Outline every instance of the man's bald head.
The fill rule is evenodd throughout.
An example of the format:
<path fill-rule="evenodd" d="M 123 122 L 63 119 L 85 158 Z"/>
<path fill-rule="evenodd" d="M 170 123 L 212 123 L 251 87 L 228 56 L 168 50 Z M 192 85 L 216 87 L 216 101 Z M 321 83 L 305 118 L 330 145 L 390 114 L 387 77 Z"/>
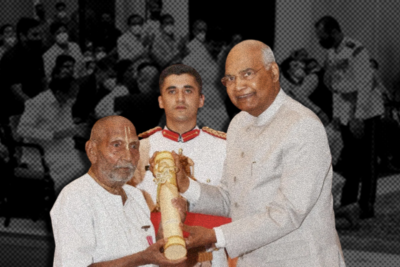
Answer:
<path fill-rule="evenodd" d="M 92 128 L 90 137 L 90 141 L 95 142 L 101 142 L 102 139 L 107 135 L 107 131 L 112 129 L 118 125 L 128 125 L 135 129 L 135 128 L 131 121 L 122 116 L 114 115 L 110 116 L 108 116 L 100 119 L 96 122 Z"/>
<path fill-rule="evenodd" d="M 246 56 L 254 56 L 260 58 L 260 55 L 263 60 L 265 65 L 265 66 L 269 66 L 271 62 L 275 62 L 275 58 L 273 53 L 270 47 L 263 43 L 259 41 L 255 40 L 246 40 L 239 43 L 233 47 L 229 53 L 227 59 L 227 63 L 230 57 L 231 58 L 235 58 L 239 55 Z"/>

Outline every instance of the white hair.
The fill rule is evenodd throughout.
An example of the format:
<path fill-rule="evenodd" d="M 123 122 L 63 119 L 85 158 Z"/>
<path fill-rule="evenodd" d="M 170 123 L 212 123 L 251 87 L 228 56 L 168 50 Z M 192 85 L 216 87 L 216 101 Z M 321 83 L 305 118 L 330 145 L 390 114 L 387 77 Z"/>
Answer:
<path fill-rule="evenodd" d="M 263 58 L 265 66 L 269 67 L 271 63 L 275 62 L 275 58 L 273 53 L 269 46 L 264 47 L 266 48 L 262 48 L 262 50 Z"/>

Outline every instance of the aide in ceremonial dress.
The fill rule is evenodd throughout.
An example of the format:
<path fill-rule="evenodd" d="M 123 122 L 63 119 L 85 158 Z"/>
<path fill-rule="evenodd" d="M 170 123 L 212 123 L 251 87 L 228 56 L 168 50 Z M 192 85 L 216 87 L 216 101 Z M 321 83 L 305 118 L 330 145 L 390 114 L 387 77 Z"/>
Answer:
<path fill-rule="evenodd" d="M 202 81 L 200 76 L 194 68 L 181 64 L 177 64 L 166 68 L 160 75 L 160 93 L 159 100 L 160 108 L 164 108 L 166 115 L 166 125 L 164 129 L 157 127 L 138 136 L 142 138 L 140 145 L 141 160 L 138 165 L 138 169 L 132 182 L 138 188 L 143 190 L 150 209 L 154 210 L 157 204 L 157 186 L 153 180 L 153 175 L 150 171 L 146 171 L 145 166 L 148 165 L 149 159 L 156 151 L 173 151 L 178 152 L 181 148 L 184 155 L 189 158 L 192 163 L 192 177 L 201 183 L 217 186 L 219 186 L 223 170 L 223 165 L 226 155 L 226 148 L 225 133 L 213 130 L 207 127 L 200 128 L 196 125 L 198 109 L 202 107 L 205 100 L 201 90 L 202 86 Z M 212 266 L 217 266 L 219 267 L 228 266 L 227 258 L 224 249 L 212 252 Z M 205 262 L 199 262 L 197 266 L 207 266 Z M 209 220 L 217 220 L 217 217 L 210 216 Z M 194 266 L 189 261 L 188 266 Z M 210 252 L 207 257 L 211 257 Z"/>

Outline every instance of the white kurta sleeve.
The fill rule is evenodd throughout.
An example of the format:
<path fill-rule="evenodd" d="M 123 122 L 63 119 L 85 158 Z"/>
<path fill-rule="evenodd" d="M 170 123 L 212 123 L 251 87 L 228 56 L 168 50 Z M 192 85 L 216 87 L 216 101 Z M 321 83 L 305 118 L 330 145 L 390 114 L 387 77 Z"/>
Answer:
<path fill-rule="evenodd" d="M 78 195 L 70 191 L 66 194 L 64 190 L 58 198 L 50 213 L 51 215 L 53 229 L 56 248 L 55 247 L 54 266 L 57 267 L 72 267 L 87 266 L 93 263 L 93 255 L 95 248 L 96 240 L 94 230 L 94 224 L 92 210 L 87 203 Z"/>
<path fill-rule="evenodd" d="M 25 110 L 21 117 L 20 122 L 18 126 L 17 132 L 21 137 L 39 140 L 52 140 L 54 136 L 54 132 L 49 130 L 38 127 L 38 123 L 41 119 L 42 113 L 43 108 L 32 100 L 25 101 Z"/>

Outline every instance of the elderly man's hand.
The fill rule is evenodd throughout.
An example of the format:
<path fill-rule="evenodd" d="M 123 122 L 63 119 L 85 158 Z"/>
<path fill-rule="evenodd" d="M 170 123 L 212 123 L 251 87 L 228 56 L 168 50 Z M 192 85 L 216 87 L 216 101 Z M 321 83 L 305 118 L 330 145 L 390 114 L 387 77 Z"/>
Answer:
<path fill-rule="evenodd" d="M 199 226 L 190 226 L 183 224 L 179 225 L 181 226 L 182 230 L 189 233 L 190 234 L 188 238 L 186 239 L 186 243 L 187 249 L 204 246 L 208 246 L 213 245 L 217 242 L 215 232 L 214 230 Z"/>
<path fill-rule="evenodd" d="M 188 204 L 187 200 L 184 198 L 180 196 L 178 196 L 178 197 L 171 200 L 172 203 L 174 207 L 178 209 L 180 216 L 182 224 L 183 223 L 185 222 L 187 212 L 188 208 L 187 209 Z"/>
<path fill-rule="evenodd" d="M 172 155 L 174 159 L 176 167 L 177 167 L 178 171 L 176 174 L 176 178 L 179 192 L 182 193 L 186 192 L 188 188 L 190 183 L 189 178 L 185 171 L 185 166 L 182 165 L 181 160 L 184 156 L 177 155 L 173 150 Z M 153 174 L 154 178 L 155 157 L 157 156 L 158 152 L 155 152 L 151 158 L 149 160 L 149 169 Z"/>
<path fill-rule="evenodd" d="M 143 251 L 141 255 L 144 260 L 145 264 L 154 264 L 162 266 L 177 266 L 185 261 L 187 258 L 185 257 L 181 259 L 177 260 L 168 260 L 161 251 L 166 243 L 168 239 L 160 239 L 155 243 L 150 246 L 145 250 Z"/>

